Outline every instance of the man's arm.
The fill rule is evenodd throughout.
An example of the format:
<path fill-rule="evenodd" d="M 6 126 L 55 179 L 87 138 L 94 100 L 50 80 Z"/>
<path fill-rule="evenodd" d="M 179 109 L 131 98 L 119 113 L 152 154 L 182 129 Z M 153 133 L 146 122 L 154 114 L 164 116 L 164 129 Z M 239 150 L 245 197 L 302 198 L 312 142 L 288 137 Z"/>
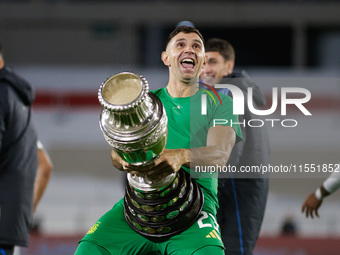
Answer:
<path fill-rule="evenodd" d="M 38 204 L 43 195 L 45 191 L 51 176 L 53 169 L 53 165 L 49 156 L 44 148 L 40 142 L 38 140 L 38 165 L 37 172 L 34 185 L 34 193 L 33 206 L 33 210 L 35 213 Z"/>
<path fill-rule="evenodd" d="M 229 126 L 224 126 L 216 125 L 218 126 L 212 127 L 208 130 L 207 143 L 207 147 L 201 147 L 189 150 L 189 160 L 182 165 L 184 166 L 193 168 L 196 166 L 206 166 L 217 165 L 222 167 L 226 165 L 236 141 L 236 136 L 235 132 L 233 128 Z"/>
<path fill-rule="evenodd" d="M 318 210 L 322 204 L 323 198 L 328 196 L 340 188 L 340 170 L 338 167 L 323 183 L 316 191 L 308 196 L 302 206 L 302 212 L 305 213 L 307 218 L 309 217 L 314 218 L 314 214 L 318 217 L 319 217 Z"/>
<path fill-rule="evenodd" d="M 234 129 L 228 126 L 219 126 L 212 127 L 208 130 L 207 141 L 207 146 L 191 149 L 166 149 L 158 159 L 148 166 L 133 166 L 123 160 L 112 150 L 111 155 L 113 165 L 120 170 L 123 170 L 132 174 L 138 174 L 136 175 L 147 177 L 153 180 L 158 181 L 172 173 L 177 172 L 183 166 L 188 167 L 216 165 L 225 166 L 229 158 L 231 152 L 236 140 L 236 135 Z"/>
<path fill-rule="evenodd" d="M 240 164 L 240 162 L 244 149 L 245 145 L 247 141 L 247 128 L 243 125 L 241 124 L 240 127 L 242 135 L 242 140 L 236 144 L 238 145 L 233 147 L 232 156 L 228 162 L 228 164 L 233 165 L 235 166 Z M 243 121 L 246 121 L 244 115 L 238 115 L 238 122 L 241 123 L 243 123 Z M 246 115 L 248 110 L 249 113 L 249 110 L 247 106 L 245 106 L 245 111 Z M 252 118 L 247 118 L 250 119 Z"/>

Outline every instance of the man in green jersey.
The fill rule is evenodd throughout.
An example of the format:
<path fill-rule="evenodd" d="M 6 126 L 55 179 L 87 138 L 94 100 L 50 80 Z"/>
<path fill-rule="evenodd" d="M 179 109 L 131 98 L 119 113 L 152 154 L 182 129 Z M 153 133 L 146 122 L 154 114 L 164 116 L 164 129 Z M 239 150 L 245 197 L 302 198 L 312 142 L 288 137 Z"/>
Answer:
<path fill-rule="evenodd" d="M 162 61 L 169 69 L 169 81 L 167 87 L 152 91 L 162 100 L 168 119 L 168 136 L 166 148 L 160 157 L 150 165 L 141 167 L 133 166 L 122 160 L 113 150 L 111 154 L 113 165 L 118 169 L 134 174 L 151 177 L 151 179 L 160 178 L 183 169 L 188 172 L 203 169 L 208 166 L 225 166 L 234 145 L 241 137 L 241 133 L 237 117 L 232 114 L 232 99 L 225 95 L 211 93 L 205 89 L 199 89 L 198 84 L 200 73 L 205 64 L 206 59 L 203 38 L 198 30 L 190 27 L 180 26 L 171 33 L 166 44 L 166 49 L 162 54 Z M 204 195 L 204 202 L 201 214 L 197 221 L 181 233 L 169 238 L 147 238 L 139 234 L 130 228 L 124 217 L 123 198 L 114 207 L 98 220 L 81 241 L 75 253 L 76 255 L 119 254 L 133 255 L 156 254 L 187 255 L 191 254 L 198 255 L 223 255 L 224 253 L 218 225 L 215 218 L 218 206 L 217 195 L 217 180 L 216 175 L 208 175 L 209 179 L 203 174 L 195 178 Z M 203 95 L 206 99 L 205 114 L 201 112 Z"/>

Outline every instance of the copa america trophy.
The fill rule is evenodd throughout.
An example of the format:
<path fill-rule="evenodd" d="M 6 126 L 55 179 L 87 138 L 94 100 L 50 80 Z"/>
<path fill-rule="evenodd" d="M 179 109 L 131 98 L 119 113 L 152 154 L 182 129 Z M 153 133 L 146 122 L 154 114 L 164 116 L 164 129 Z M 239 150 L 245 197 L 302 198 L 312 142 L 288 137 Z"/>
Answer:
<path fill-rule="evenodd" d="M 103 108 L 100 115 L 100 127 L 106 140 L 115 152 L 125 161 L 135 166 L 145 166 L 155 161 L 161 154 L 165 148 L 167 137 L 167 116 L 162 103 L 158 97 L 149 91 L 148 82 L 143 76 L 132 72 L 123 72 L 112 76 L 105 80 L 99 89 L 98 97 Z M 125 194 L 124 200 L 125 218 L 132 229 L 141 234 L 148 237 L 165 237 L 174 235 L 184 230 L 192 224 L 198 217 L 203 205 L 203 196 L 201 190 L 184 170 L 181 170 L 177 173 L 173 173 L 158 181 L 128 173 L 127 177 L 128 183 Z"/>

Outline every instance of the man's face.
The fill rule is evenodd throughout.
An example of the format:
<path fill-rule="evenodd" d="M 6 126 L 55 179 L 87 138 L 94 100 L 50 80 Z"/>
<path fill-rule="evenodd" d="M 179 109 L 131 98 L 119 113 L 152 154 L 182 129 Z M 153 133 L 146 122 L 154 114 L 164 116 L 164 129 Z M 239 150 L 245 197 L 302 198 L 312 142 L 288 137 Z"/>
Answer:
<path fill-rule="evenodd" d="M 216 51 L 209 51 L 211 52 L 206 52 L 207 58 L 207 62 L 201 74 L 201 77 L 204 83 L 206 83 L 210 85 L 214 85 L 219 82 L 225 76 L 231 73 L 232 71 L 233 66 L 233 62 L 231 61 L 226 61 L 220 53 Z"/>
<path fill-rule="evenodd" d="M 181 32 L 172 38 L 167 47 L 166 51 L 162 53 L 162 59 L 165 65 L 169 67 L 171 76 L 174 76 L 182 81 L 187 83 L 190 79 L 194 78 L 198 78 L 203 67 L 205 63 L 205 52 L 203 43 L 200 37 L 195 33 L 185 33 Z"/>

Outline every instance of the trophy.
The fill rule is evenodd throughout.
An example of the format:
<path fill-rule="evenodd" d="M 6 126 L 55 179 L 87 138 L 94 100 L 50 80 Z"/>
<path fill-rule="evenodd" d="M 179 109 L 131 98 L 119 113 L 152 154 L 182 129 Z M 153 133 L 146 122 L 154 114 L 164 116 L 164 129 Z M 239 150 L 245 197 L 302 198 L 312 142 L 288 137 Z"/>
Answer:
<path fill-rule="evenodd" d="M 125 161 L 136 166 L 145 166 L 156 160 L 164 150 L 167 139 L 167 116 L 162 103 L 158 97 L 150 92 L 147 80 L 141 75 L 131 72 L 121 72 L 106 79 L 99 88 L 98 97 L 103 108 L 101 112 L 99 124 L 105 139 L 115 152 Z M 127 178 L 128 182 L 124 198 L 125 219 L 132 229 L 146 237 L 169 237 L 181 232 L 190 226 L 197 220 L 203 205 L 203 193 L 196 183 L 185 170 L 181 169 L 178 173 L 173 173 L 160 180 L 155 180 L 128 173 Z"/>

